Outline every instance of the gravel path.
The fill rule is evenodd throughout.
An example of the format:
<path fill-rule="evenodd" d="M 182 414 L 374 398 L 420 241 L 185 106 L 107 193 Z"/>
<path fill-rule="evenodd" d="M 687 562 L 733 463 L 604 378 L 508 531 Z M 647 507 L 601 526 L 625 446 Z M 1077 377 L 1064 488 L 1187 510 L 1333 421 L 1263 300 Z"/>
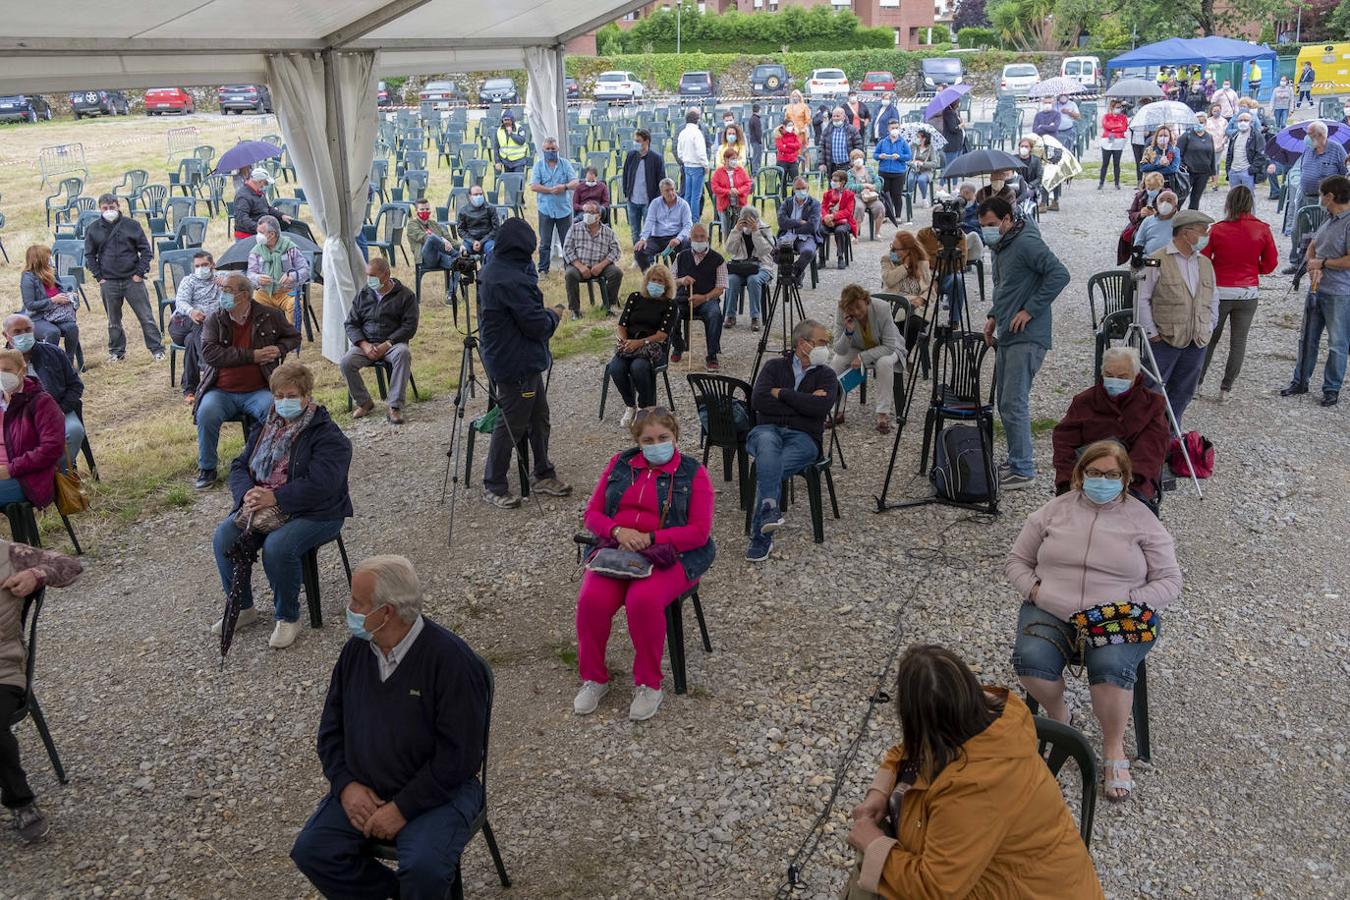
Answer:
<path fill-rule="evenodd" d="M 626 720 L 631 652 L 620 618 L 609 655 L 617 687 L 596 716 L 578 720 L 569 710 L 576 683 L 573 620 L 577 577 L 570 536 L 603 462 L 626 443 L 614 403 L 604 424 L 595 419 L 600 360 L 561 362 L 552 376 L 555 463 L 579 494 L 505 513 L 460 496 L 454 545 L 447 550 L 440 486 L 452 408 L 446 400 L 413 406 L 401 432 L 370 420 L 354 427 L 353 497 L 358 514 L 344 532 L 353 559 L 386 550 L 408 554 L 424 577 L 432 616 L 464 634 L 497 671 L 489 813 L 516 887 L 500 890 L 481 839 L 467 849 L 463 871 L 471 897 L 771 897 L 833 784 L 833 774 L 864 713 L 879 670 L 897 643 L 936 641 L 956 646 L 987 679 L 1007 683 L 1017 602 L 1001 576 L 1002 560 L 1025 515 L 1048 497 L 1049 480 L 1009 497 L 993 522 L 944 507 L 873 514 L 889 447 L 858 415 L 841 432 L 850 467 L 835 474 L 843 520 L 826 522 L 827 544 L 812 544 L 804 501 L 789 512 L 789 526 L 770 565 L 748 565 L 733 488 L 717 478 L 719 559 L 702 590 L 715 653 L 703 654 L 687 614 L 690 693 L 668 697 L 657 718 L 635 727 Z M 1218 445 L 1218 469 L 1200 502 L 1187 485 L 1168 497 L 1163 518 L 1177 537 L 1188 586 L 1151 658 L 1153 765 L 1137 765 L 1137 795 L 1127 805 L 1098 804 L 1093 853 L 1109 897 L 1347 896 L 1347 705 L 1340 687 L 1350 674 L 1345 537 L 1350 521 L 1346 412 L 1272 394 L 1288 377 L 1299 312 L 1282 278 L 1266 283 L 1244 371 L 1229 405 L 1197 401 L 1187 419 Z M 268 651 L 264 626 L 242 631 L 222 673 L 208 628 L 220 605 L 208 535 L 227 505 L 218 491 L 93 549 L 79 589 L 53 592 L 44 623 L 40 693 L 72 783 L 57 785 L 31 725 L 18 728 L 26 764 L 56 827 L 47 846 L 23 850 L 7 835 L 0 897 L 299 897 L 311 894 L 286 857 L 293 837 L 326 787 L 312 745 L 329 671 L 343 640 L 344 581 L 332 547 L 321 554 L 326 625 L 283 653 Z M 1129 194 L 1077 184 L 1042 228 L 1075 277 L 1055 307 L 1055 348 L 1035 386 L 1033 417 L 1054 420 L 1090 377 L 1091 348 L 1085 286 L 1089 274 L 1108 267 Z M 844 876 L 846 816 L 899 727 L 885 705 L 874 716 L 818 849 L 803 869 L 801 897 L 834 897 Z M 827 320 L 842 284 L 855 279 L 875 288 L 882 245 L 860 242 L 852 271 L 828 272 L 806 305 Z M 746 377 L 754 351 L 745 324 L 727 333 L 725 371 Z M 689 451 L 697 438 L 688 389 L 672 372 Z M 914 429 L 901 442 L 901 489 L 918 461 Z M 1036 439 L 1042 473 L 1049 472 L 1049 435 Z M 1086 704 L 1085 681 L 1071 689 Z"/>

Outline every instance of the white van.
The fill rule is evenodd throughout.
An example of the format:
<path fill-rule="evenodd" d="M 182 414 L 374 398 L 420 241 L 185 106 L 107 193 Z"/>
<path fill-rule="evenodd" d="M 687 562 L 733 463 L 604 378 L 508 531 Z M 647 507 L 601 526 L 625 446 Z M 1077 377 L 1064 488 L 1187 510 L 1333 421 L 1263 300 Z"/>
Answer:
<path fill-rule="evenodd" d="M 1097 57 L 1089 56 L 1066 57 L 1061 63 L 1061 75 L 1076 80 L 1086 87 L 1095 90 L 1100 86 L 1100 62 Z"/>

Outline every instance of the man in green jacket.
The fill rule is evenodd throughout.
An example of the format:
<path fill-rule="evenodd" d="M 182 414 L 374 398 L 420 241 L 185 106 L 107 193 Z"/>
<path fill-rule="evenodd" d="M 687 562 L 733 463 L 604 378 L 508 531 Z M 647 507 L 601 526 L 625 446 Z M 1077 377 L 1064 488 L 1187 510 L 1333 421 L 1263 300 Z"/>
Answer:
<path fill-rule="evenodd" d="M 1051 303 L 1069 283 L 1069 272 L 1045 244 L 1034 221 L 1014 216 L 1012 205 L 1000 197 L 991 197 L 980 204 L 977 211 L 982 238 L 993 254 L 993 305 L 987 316 L 984 332 L 986 342 L 996 347 L 996 402 L 1008 445 L 1008 462 L 1000 470 L 1000 487 L 1005 490 L 1026 488 L 1034 483 L 1035 475 L 1029 408 L 1031 385 L 1051 345 Z"/>

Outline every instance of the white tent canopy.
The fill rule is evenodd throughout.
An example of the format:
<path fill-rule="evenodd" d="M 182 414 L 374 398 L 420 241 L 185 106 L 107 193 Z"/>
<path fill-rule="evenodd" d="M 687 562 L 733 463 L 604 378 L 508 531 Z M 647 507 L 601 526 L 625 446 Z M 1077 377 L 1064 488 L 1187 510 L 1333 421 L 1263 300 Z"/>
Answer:
<path fill-rule="evenodd" d="M 341 324 L 363 275 L 352 239 L 361 225 L 354 212 L 364 206 L 376 128 L 373 84 L 378 77 L 523 67 L 529 74 L 527 108 L 536 134 L 553 133 L 566 142 L 565 100 L 562 71 L 565 42 L 645 4 L 638 0 L 197 0 L 45 0 L 39 3 L 9 5 L 0 21 L 0 95 L 105 88 L 132 88 L 262 82 L 272 86 L 280 127 L 319 228 L 324 234 L 324 355 L 335 361 L 347 350 Z"/>

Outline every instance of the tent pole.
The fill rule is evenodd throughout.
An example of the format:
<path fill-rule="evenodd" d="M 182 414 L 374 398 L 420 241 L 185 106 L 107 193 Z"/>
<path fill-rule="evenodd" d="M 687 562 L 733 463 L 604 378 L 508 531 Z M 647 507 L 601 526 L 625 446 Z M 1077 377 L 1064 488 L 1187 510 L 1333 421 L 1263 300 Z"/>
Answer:
<path fill-rule="evenodd" d="M 570 158 L 571 150 L 569 143 L 564 56 L 565 44 L 559 43 L 554 46 L 556 73 L 556 90 L 555 94 L 556 114 L 556 133 L 564 158 Z"/>
<path fill-rule="evenodd" d="M 355 246 L 354 239 L 357 224 L 354 220 L 350 173 L 346 140 L 347 131 L 334 50 L 328 49 L 321 53 L 324 70 L 326 114 L 330 158 L 334 164 L 334 175 L 338 198 L 338 220 L 340 224 L 340 239 L 346 244 L 354 280 L 359 285 L 363 277 L 357 277 L 356 262 L 360 255 Z"/>

